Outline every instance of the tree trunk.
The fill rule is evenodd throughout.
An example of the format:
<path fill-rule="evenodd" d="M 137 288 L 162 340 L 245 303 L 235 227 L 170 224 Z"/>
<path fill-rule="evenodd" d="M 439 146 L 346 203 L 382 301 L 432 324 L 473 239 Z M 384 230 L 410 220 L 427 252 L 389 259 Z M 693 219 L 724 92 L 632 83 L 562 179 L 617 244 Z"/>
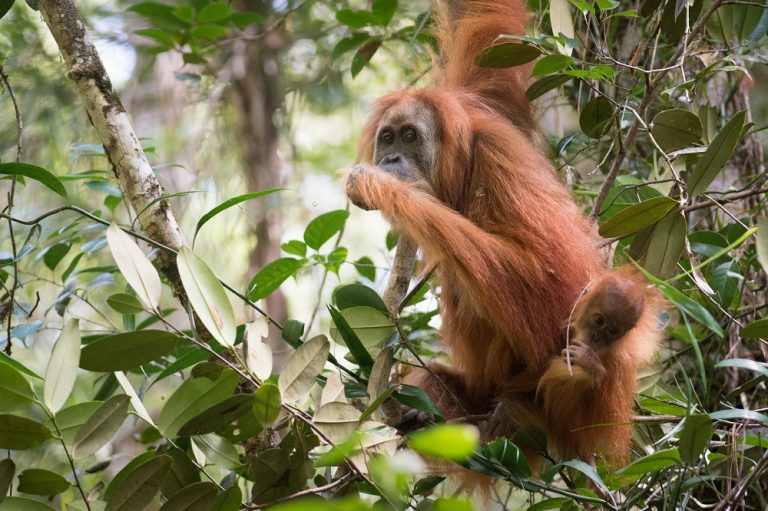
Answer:
<path fill-rule="evenodd" d="M 276 30 L 265 33 L 263 27 L 253 27 L 245 32 L 250 36 L 261 36 L 236 42 L 233 49 L 233 75 L 231 96 L 237 123 L 237 134 L 248 191 L 253 192 L 281 186 L 283 181 L 281 173 L 282 166 L 277 151 L 279 134 L 274 119 L 276 112 L 283 104 L 284 92 L 279 82 L 277 55 L 284 45 L 286 38 Z M 282 232 L 280 194 L 274 194 L 250 203 L 253 218 L 258 219 L 253 228 L 256 240 L 255 248 L 251 253 L 248 276 L 252 276 L 265 265 L 280 257 L 280 247 Z M 268 341 L 274 352 L 274 362 L 273 371 L 279 372 L 288 355 L 289 347 L 281 338 L 281 333 L 276 329 L 270 329 Z M 283 322 L 287 317 L 287 307 L 284 295 L 278 290 L 265 299 L 266 310 L 277 322 Z M 259 12 L 269 19 L 271 12 L 270 3 L 256 0 L 243 0 L 236 5 L 242 10 Z"/>

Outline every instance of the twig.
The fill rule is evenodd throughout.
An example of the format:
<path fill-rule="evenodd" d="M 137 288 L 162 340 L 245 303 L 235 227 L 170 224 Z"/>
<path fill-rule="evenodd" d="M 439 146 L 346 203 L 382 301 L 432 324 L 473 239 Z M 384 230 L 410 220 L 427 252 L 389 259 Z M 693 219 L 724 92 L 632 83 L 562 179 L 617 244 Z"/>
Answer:
<path fill-rule="evenodd" d="M 355 476 L 351 472 L 343 475 L 337 480 L 322 486 L 311 488 L 296 492 L 290 495 L 265 504 L 254 504 L 246 505 L 243 509 L 254 510 L 265 509 L 278 504 L 299 498 L 300 497 L 313 494 L 318 494 L 335 488 L 343 485 L 351 481 Z"/>

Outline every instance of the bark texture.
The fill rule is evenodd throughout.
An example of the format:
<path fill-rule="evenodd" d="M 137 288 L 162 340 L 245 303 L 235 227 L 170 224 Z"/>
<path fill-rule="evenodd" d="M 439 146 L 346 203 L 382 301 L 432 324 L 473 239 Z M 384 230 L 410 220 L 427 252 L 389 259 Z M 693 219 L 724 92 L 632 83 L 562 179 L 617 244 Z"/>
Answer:
<path fill-rule="evenodd" d="M 162 196 L 164 192 L 149 163 L 120 100 L 97 52 L 88 35 L 84 21 L 72 0 L 40 0 L 39 9 L 59 48 L 67 70 L 67 75 L 74 83 L 92 124 L 95 128 L 126 198 L 135 211 L 147 210 L 139 217 L 139 224 L 146 235 L 156 241 L 177 250 L 186 243 L 168 201 L 159 201 L 148 207 L 151 202 Z M 161 250 L 158 254 L 161 271 L 168 277 L 174 288 L 175 293 L 184 301 L 185 295 L 178 275 L 174 255 Z"/>

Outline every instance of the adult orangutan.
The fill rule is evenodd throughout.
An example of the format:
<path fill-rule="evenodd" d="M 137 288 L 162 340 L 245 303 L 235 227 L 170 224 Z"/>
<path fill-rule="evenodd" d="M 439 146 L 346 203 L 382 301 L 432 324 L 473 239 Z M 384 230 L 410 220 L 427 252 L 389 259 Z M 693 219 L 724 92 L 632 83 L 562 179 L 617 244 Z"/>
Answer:
<path fill-rule="evenodd" d="M 353 203 L 365 209 L 380 211 L 396 230 L 412 239 L 440 269 L 442 337 L 452 354 L 452 366 L 433 365 L 432 374 L 420 373 L 421 383 L 448 417 L 488 412 L 500 401 L 511 401 L 528 421 L 546 425 L 541 404 L 535 400 L 535 384 L 565 346 L 565 326 L 573 307 L 587 283 L 607 270 L 597 249 L 597 235 L 554 172 L 550 163 L 533 141 L 534 121 L 524 93 L 528 69 L 521 67 L 493 70 L 475 66 L 475 57 L 501 34 L 522 34 L 528 17 L 523 0 L 471 0 L 438 6 L 438 34 L 441 51 L 435 64 L 440 66 L 434 87 L 392 93 L 378 100 L 363 131 L 360 146 L 360 162 L 347 176 L 346 191 Z M 528 393 L 504 386 L 524 374 L 534 383 Z M 443 382 L 434 382 L 433 373 Z"/>

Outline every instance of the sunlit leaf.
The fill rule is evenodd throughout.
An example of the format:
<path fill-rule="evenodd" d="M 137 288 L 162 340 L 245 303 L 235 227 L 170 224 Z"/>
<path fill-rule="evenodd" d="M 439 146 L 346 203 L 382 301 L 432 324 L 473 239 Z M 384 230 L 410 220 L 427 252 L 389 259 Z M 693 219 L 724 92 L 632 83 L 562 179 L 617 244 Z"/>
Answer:
<path fill-rule="evenodd" d="M 377 326 L 381 326 L 383 320 L 390 321 L 376 310 L 367 307 L 348 309 L 342 312 L 328 305 L 329 312 L 336 328 L 331 331 L 331 335 L 337 334 L 334 338 L 338 343 L 342 338 L 344 343 L 349 349 L 352 356 L 364 372 L 368 375 L 373 364 L 373 360 L 365 345 L 358 335 L 356 330 L 350 325 L 346 318 L 345 313 L 358 317 L 360 313 L 348 312 L 357 309 L 366 309 L 365 315 L 371 319 L 372 314 L 377 314 L 385 319 L 377 318 L 379 321 Z M 380 332 L 380 330 L 369 330 L 367 325 L 361 325 L 361 333 L 373 333 Z M 371 345 L 372 349 L 378 341 L 374 340 Z"/>
<path fill-rule="evenodd" d="M 569 39 L 574 39 L 575 35 L 574 25 L 568 0 L 550 0 L 549 10 L 552 35 L 557 36 L 562 35 Z M 560 52 L 571 56 L 573 49 L 557 43 L 557 47 Z"/>
<path fill-rule="evenodd" d="M 554 54 L 545 56 L 536 63 L 530 76 L 537 76 L 546 75 L 557 72 L 571 65 L 573 61 L 569 56 L 560 54 Z"/>
<path fill-rule="evenodd" d="M 125 293 L 117 293 L 110 296 L 106 299 L 108 305 L 121 314 L 136 314 L 145 310 L 143 305 L 132 295 Z"/>
<path fill-rule="evenodd" d="M 649 455 L 636 460 L 618 471 L 621 475 L 643 475 L 649 472 L 653 472 L 677 465 L 681 463 L 680 454 L 676 448 L 661 450 Z"/>
<path fill-rule="evenodd" d="M 49 409 L 55 413 L 64 405 L 75 383 L 81 353 L 80 349 L 81 339 L 79 327 L 79 319 L 74 318 L 69 320 L 65 325 L 54 347 L 50 357 L 46 373 L 44 387 L 44 402 Z"/>
<path fill-rule="evenodd" d="M 351 435 L 357 428 L 362 413 L 352 405 L 345 402 L 334 401 L 326 404 L 320 407 L 314 417 L 314 421 L 318 428 L 334 443 L 341 442 Z"/>
<path fill-rule="evenodd" d="M 303 400 L 309 392 L 316 378 L 323 369 L 330 350 L 330 343 L 324 335 L 320 335 L 306 342 L 291 354 L 280 375 L 278 381 L 280 393 L 285 401 L 294 402 Z"/>
<path fill-rule="evenodd" d="M 759 262 L 765 271 L 768 271 L 768 217 L 758 217 L 757 222 L 758 232 L 756 233 L 755 242 Z"/>
<path fill-rule="evenodd" d="M 232 306 L 220 281 L 208 267 L 205 262 L 186 247 L 182 247 L 179 251 L 177 261 L 180 277 L 191 304 L 207 331 L 223 346 L 233 347 L 236 336 L 236 326 Z"/>
<path fill-rule="evenodd" d="M 261 268 L 248 285 L 248 296 L 250 300 L 255 301 L 263 298 L 267 296 L 277 289 L 287 279 L 296 273 L 296 271 L 304 266 L 305 260 L 285 257 L 273 261 Z"/>
<path fill-rule="evenodd" d="M 106 237 L 110 250 L 121 273 L 143 303 L 152 309 L 158 310 L 161 291 L 161 284 L 159 276 L 155 268 L 131 237 L 120 229 L 114 222 L 107 230 Z"/>
<path fill-rule="evenodd" d="M 25 377 L 14 368 L 9 365 L 4 364 L 0 364 L 0 412 L 5 412 L 12 411 L 27 406 L 35 399 L 30 384 Z"/>
<path fill-rule="evenodd" d="M 480 436 L 476 427 L 464 424 L 445 424 L 432 427 L 426 430 L 415 433 L 410 436 L 408 443 L 410 447 L 421 454 L 457 461 L 462 461 L 469 457 L 479 445 Z"/>
<path fill-rule="evenodd" d="M 716 363 L 714 367 L 732 367 L 745 369 L 756 372 L 768 377 L 768 364 L 764 362 L 760 362 L 752 359 L 726 359 Z M 765 319 L 760 321 L 766 321 Z"/>
<path fill-rule="evenodd" d="M 712 412 L 708 415 L 714 420 L 737 420 L 737 419 L 757 422 L 761 423 L 764 427 L 768 426 L 768 415 L 763 414 L 752 410 L 736 409 L 729 409 Z"/>
<path fill-rule="evenodd" d="M 246 324 L 246 363 L 249 370 L 255 375 L 262 380 L 266 379 L 271 375 L 273 363 L 273 357 L 271 348 L 263 339 L 267 337 L 269 333 L 269 324 L 266 318 L 263 317 Z"/>
<path fill-rule="evenodd" d="M 343 228 L 346 221 L 349 216 L 349 212 L 345 210 L 335 210 L 321 215 L 313 219 L 307 226 L 304 232 L 304 242 L 311 248 L 317 250 L 335 234 L 339 232 Z"/>

